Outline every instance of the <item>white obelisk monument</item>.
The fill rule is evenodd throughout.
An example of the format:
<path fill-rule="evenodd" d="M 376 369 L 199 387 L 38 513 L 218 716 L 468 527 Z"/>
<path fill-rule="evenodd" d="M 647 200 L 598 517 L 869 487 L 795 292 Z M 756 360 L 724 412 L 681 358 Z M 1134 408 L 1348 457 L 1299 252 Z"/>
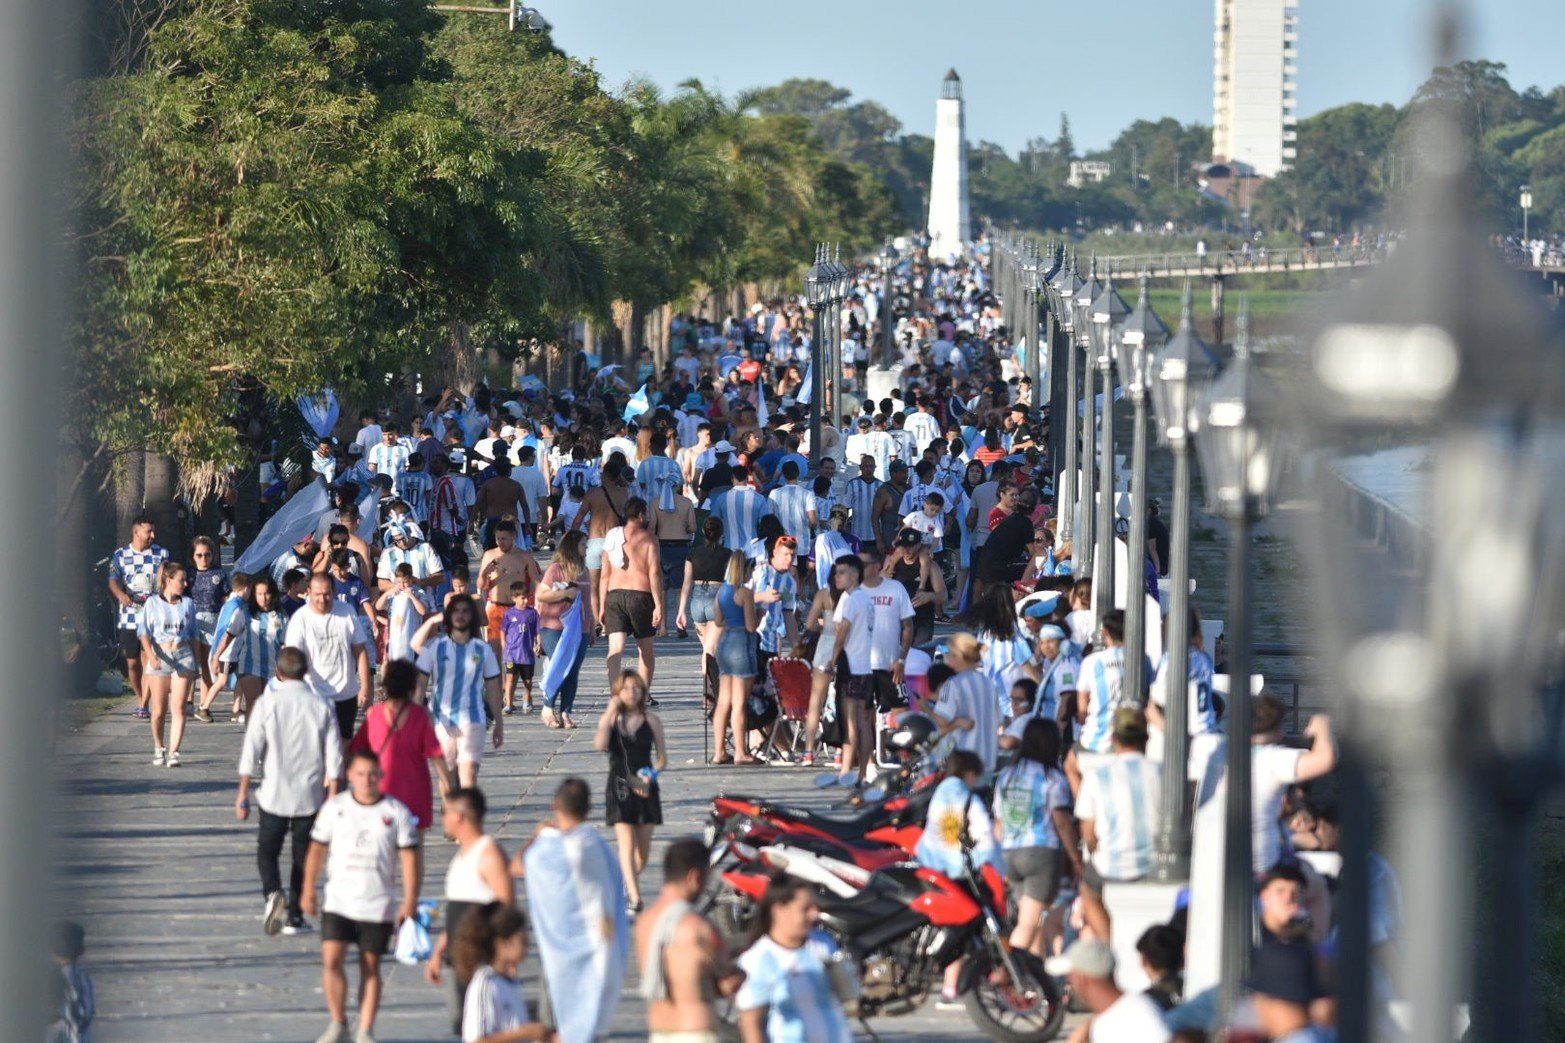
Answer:
<path fill-rule="evenodd" d="M 935 140 L 930 186 L 928 229 L 931 239 L 929 253 L 932 260 L 942 260 L 965 251 L 971 235 L 965 119 L 960 78 L 952 68 L 944 79 L 941 97 L 937 102 Z"/>

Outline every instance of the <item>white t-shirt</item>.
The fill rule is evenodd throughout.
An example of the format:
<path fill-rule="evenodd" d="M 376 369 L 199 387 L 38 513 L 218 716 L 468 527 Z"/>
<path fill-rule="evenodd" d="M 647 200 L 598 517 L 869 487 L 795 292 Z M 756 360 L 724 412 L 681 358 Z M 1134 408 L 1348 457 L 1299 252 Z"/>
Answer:
<path fill-rule="evenodd" d="M 1283 854 L 1279 824 L 1279 815 L 1288 787 L 1298 781 L 1298 763 L 1304 751 L 1281 745 L 1267 744 L 1252 746 L 1252 853 L 1254 870 L 1259 873 L 1269 870 Z"/>
<path fill-rule="evenodd" d="M 997 693 L 992 681 L 979 669 L 969 669 L 950 677 L 940 688 L 935 709 L 936 714 L 948 721 L 966 717 L 975 723 L 971 730 L 949 732 L 956 748 L 970 751 L 978 755 L 987 771 L 994 770 L 998 754 L 999 711 Z"/>
<path fill-rule="evenodd" d="M 1143 993 L 1127 993 L 1092 1020 L 1089 1032 L 1089 1040 L 1094 1043 L 1165 1043 L 1173 1038 L 1163 1021 L 1162 1015 L 1155 1003 Z"/>
<path fill-rule="evenodd" d="M 1095 617 L 1091 610 L 1074 610 L 1067 614 L 1066 622 L 1070 630 L 1070 637 L 1075 644 L 1084 649 L 1090 646 L 1095 622 Z"/>
<path fill-rule="evenodd" d="M 371 448 L 381 443 L 383 438 L 383 432 L 380 425 L 372 423 L 358 430 L 353 443 L 362 446 L 366 458 Z"/>
<path fill-rule="evenodd" d="M 324 805 L 314 821 L 311 839 L 329 845 L 323 910 L 358 922 L 385 923 L 393 922 L 398 902 L 394 892 L 400 851 L 419 845 L 419 834 L 410 810 L 397 799 L 385 795 L 371 806 L 358 803 L 351 791 L 338 794 Z"/>
<path fill-rule="evenodd" d="M 896 662 L 902 658 L 902 645 L 901 634 L 903 621 L 912 619 L 915 613 L 905 587 L 901 584 L 883 578 L 879 585 L 873 588 L 862 586 L 858 589 L 867 595 L 874 610 L 870 656 L 871 670 L 890 670 Z"/>
<path fill-rule="evenodd" d="M 628 438 L 616 437 L 603 441 L 601 448 L 601 461 L 607 463 L 610 457 L 617 452 L 621 454 L 626 462 L 634 465 L 637 451 L 636 443 Z"/>
<path fill-rule="evenodd" d="M 464 999 L 461 1037 L 464 1043 L 472 1043 L 491 1035 L 520 1029 L 533 1021 L 523 995 L 520 982 L 502 975 L 486 964 L 478 968 L 468 986 Z"/>
<path fill-rule="evenodd" d="M 873 635 L 874 610 L 867 592 L 860 587 L 844 595 L 839 602 L 836 614 L 837 621 L 851 624 L 843 650 L 847 658 L 850 673 L 857 676 L 864 676 L 871 673 L 871 651 Z"/>
<path fill-rule="evenodd" d="M 361 645 L 356 617 L 356 610 L 334 600 L 329 613 L 321 614 L 308 605 L 296 611 L 290 620 L 284 638 L 284 645 L 302 649 L 308 657 L 309 668 L 306 680 L 315 688 L 334 701 L 357 697 L 359 687 L 355 649 Z"/>

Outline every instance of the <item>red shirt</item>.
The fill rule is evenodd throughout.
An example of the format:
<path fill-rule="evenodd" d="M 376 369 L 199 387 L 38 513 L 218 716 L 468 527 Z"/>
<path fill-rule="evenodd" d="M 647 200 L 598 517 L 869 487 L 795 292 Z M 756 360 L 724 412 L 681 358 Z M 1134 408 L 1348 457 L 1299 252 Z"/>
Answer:
<path fill-rule="evenodd" d="M 1008 517 L 1011 512 L 1008 512 L 1001 507 L 997 506 L 992 508 L 988 520 L 988 526 L 991 534 L 997 526 Z"/>
<path fill-rule="evenodd" d="M 394 731 L 390 705 L 382 702 L 367 711 L 364 723 L 349 744 L 348 752 L 366 750 L 378 756 L 382 774 L 381 791 L 399 800 L 409 808 L 419 829 L 428 829 L 432 823 L 433 795 L 429 759 L 443 755 L 430 714 L 423 706 L 408 702 L 403 709 L 401 727 Z"/>
<path fill-rule="evenodd" d="M 758 381 L 764 371 L 764 365 L 759 361 L 753 358 L 741 362 L 737 368 L 742 379 L 754 383 Z"/>

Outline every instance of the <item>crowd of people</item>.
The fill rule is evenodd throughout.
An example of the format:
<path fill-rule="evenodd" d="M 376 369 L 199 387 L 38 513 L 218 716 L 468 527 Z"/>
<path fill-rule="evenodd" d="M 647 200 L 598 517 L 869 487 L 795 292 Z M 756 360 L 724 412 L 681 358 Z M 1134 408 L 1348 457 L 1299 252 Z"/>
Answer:
<path fill-rule="evenodd" d="M 189 708 L 204 726 L 222 698 L 244 731 L 235 814 L 259 819 L 258 857 L 267 933 L 321 931 L 329 1026 L 321 1041 L 370 1040 L 379 1003 L 380 960 L 416 909 L 424 880 L 423 837 L 436 818 L 460 847 L 445 880 L 445 928 L 428 960 L 431 981 L 452 981 L 453 1025 L 465 1040 L 550 1038 L 560 1011 L 536 1021 L 516 982 L 526 936 L 512 875 L 533 879 L 527 858 L 572 844 L 579 907 L 599 912 L 598 948 L 614 946 L 614 922 L 632 917 L 652 1038 L 711 1039 L 714 996 L 733 996 L 746 1039 L 847 1039 L 809 889 L 783 877 L 768 891 L 755 944 L 739 957 L 690 905 L 705 885 L 707 854 L 697 841 L 672 842 L 664 859 L 665 887 L 645 908 L 640 882 L 662 814 L 659 777 L 672 758 L 655 696 L 659 637 L 699 643 L 713 764 L 831 765 L 841 787 L 873 781 L 881 715 L 905 706 L 929 713 L 951 758 L 944 786 L 963 793 L 972 831 L 1014 885 L 1012 944 L 1042 956 L 1095 1014 L 1082 1038 L 1145 1041 L 1214 1027 L 1181 1004 L 1182 916 L 1141 938 L 1152 991 L 1122 997 L 1115 986 L 1107 887 L 1149 877 L 1160 815 L 1161 737 L 1170 678 L 1149 662 L 1147 690 L 1127 690 L 1122 612 L 1094 613 L 1092 580 L 1073 575 L 1071 544 L 1058 539 L 1048 452 L 1049 415 L 1001 318 L 982 246 L 971 261 L 944 264 L 913 250 L 888 285 L 866 267 L 842 311 L 842 369 L 827 376 L 828 401 L 813 403 L 809 314 L 796 299 L 765 301 L 720 322 L 681 314 L 669 328 L 672 358 L 606 366 L 580 348 L 560 389 L 530 377 L 511 389 L 439 390 L 410 411 L 364 410 L 354 430 L 318 441 L 263 536 L 278 553 L 223 569 L 218 542 L 198 539 L 189 564 L 172 560 L 143 521 L 112 559 L 110 581 L 136 714 L 150 725 L 154 767 L 178 768 Z M 1265 938 L 1257 958 L 1253 1008 L 1264 1039 L 1309 1040 L 1331 1023 L 1318 982 L 1332 923 L 1327 881 L 1296 848 L 1328 848 L 1333 809 L 1309 785 L 1335 766 L 1329 721 L 1310 721 L 1307 749 L 1283 742 L 1280 706 L 1263 694 L 1256 703 L 1254 847 Z M 606 694 L 593 741 L 609 762 L 601 803 L 617 858 L 588 823 L 589 789 L 579 778 L 560 783 L 551 820 L 513 860 L 484 831 L 480 770 L 523 717 L 568 732 L 583 682 Z M 1197 642 L 1189 657 L 1192 751 L 1221 742 L 1219 667 Z M 1145 558 L 1150 594 L 1169 563 L 1168 532 L 1152 507 Z M 567 966 L 569 926 L 534 924 L 545 969 Z M 808 666 L 807 711 L 793 713 L 775 667 L 797 660 Z M 357 1027 L 348 1030 L 346 953 L 359 951 Z M 1294 886 L 1292 912 L 1267 919 L 1268 893 Z M 778 719 L 798 728 L 793 744 L 775 742 Z M 287 887 L 279 866 L 285 838 L 293 854 Z M 811 445 L 813 412 L 823 413 L 819 446 Z M 316 492 L 320 511 L 289 511 Z M 889 320 L 893 358 L 880 347 Z"/>

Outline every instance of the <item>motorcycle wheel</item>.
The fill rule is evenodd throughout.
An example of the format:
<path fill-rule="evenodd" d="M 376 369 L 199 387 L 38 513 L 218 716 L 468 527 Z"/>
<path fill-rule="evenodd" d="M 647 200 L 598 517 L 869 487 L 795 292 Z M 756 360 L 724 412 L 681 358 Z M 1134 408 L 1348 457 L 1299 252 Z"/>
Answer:
<path fill-rule="evenodd" d="M 973 986 L 963 997 L 968 1015 L 986 1036 L 1002 1043 L 1043 1043 L 1056 1037 L 1066 1016 L 1066 1005 L 1054 980 L 1045 972 L 1042 962 L 1031 953 L 1017 951 L 1011 954 L 1024 981 L 997 987 L 989 981 L 990 967 L 982 967 Z"/>

